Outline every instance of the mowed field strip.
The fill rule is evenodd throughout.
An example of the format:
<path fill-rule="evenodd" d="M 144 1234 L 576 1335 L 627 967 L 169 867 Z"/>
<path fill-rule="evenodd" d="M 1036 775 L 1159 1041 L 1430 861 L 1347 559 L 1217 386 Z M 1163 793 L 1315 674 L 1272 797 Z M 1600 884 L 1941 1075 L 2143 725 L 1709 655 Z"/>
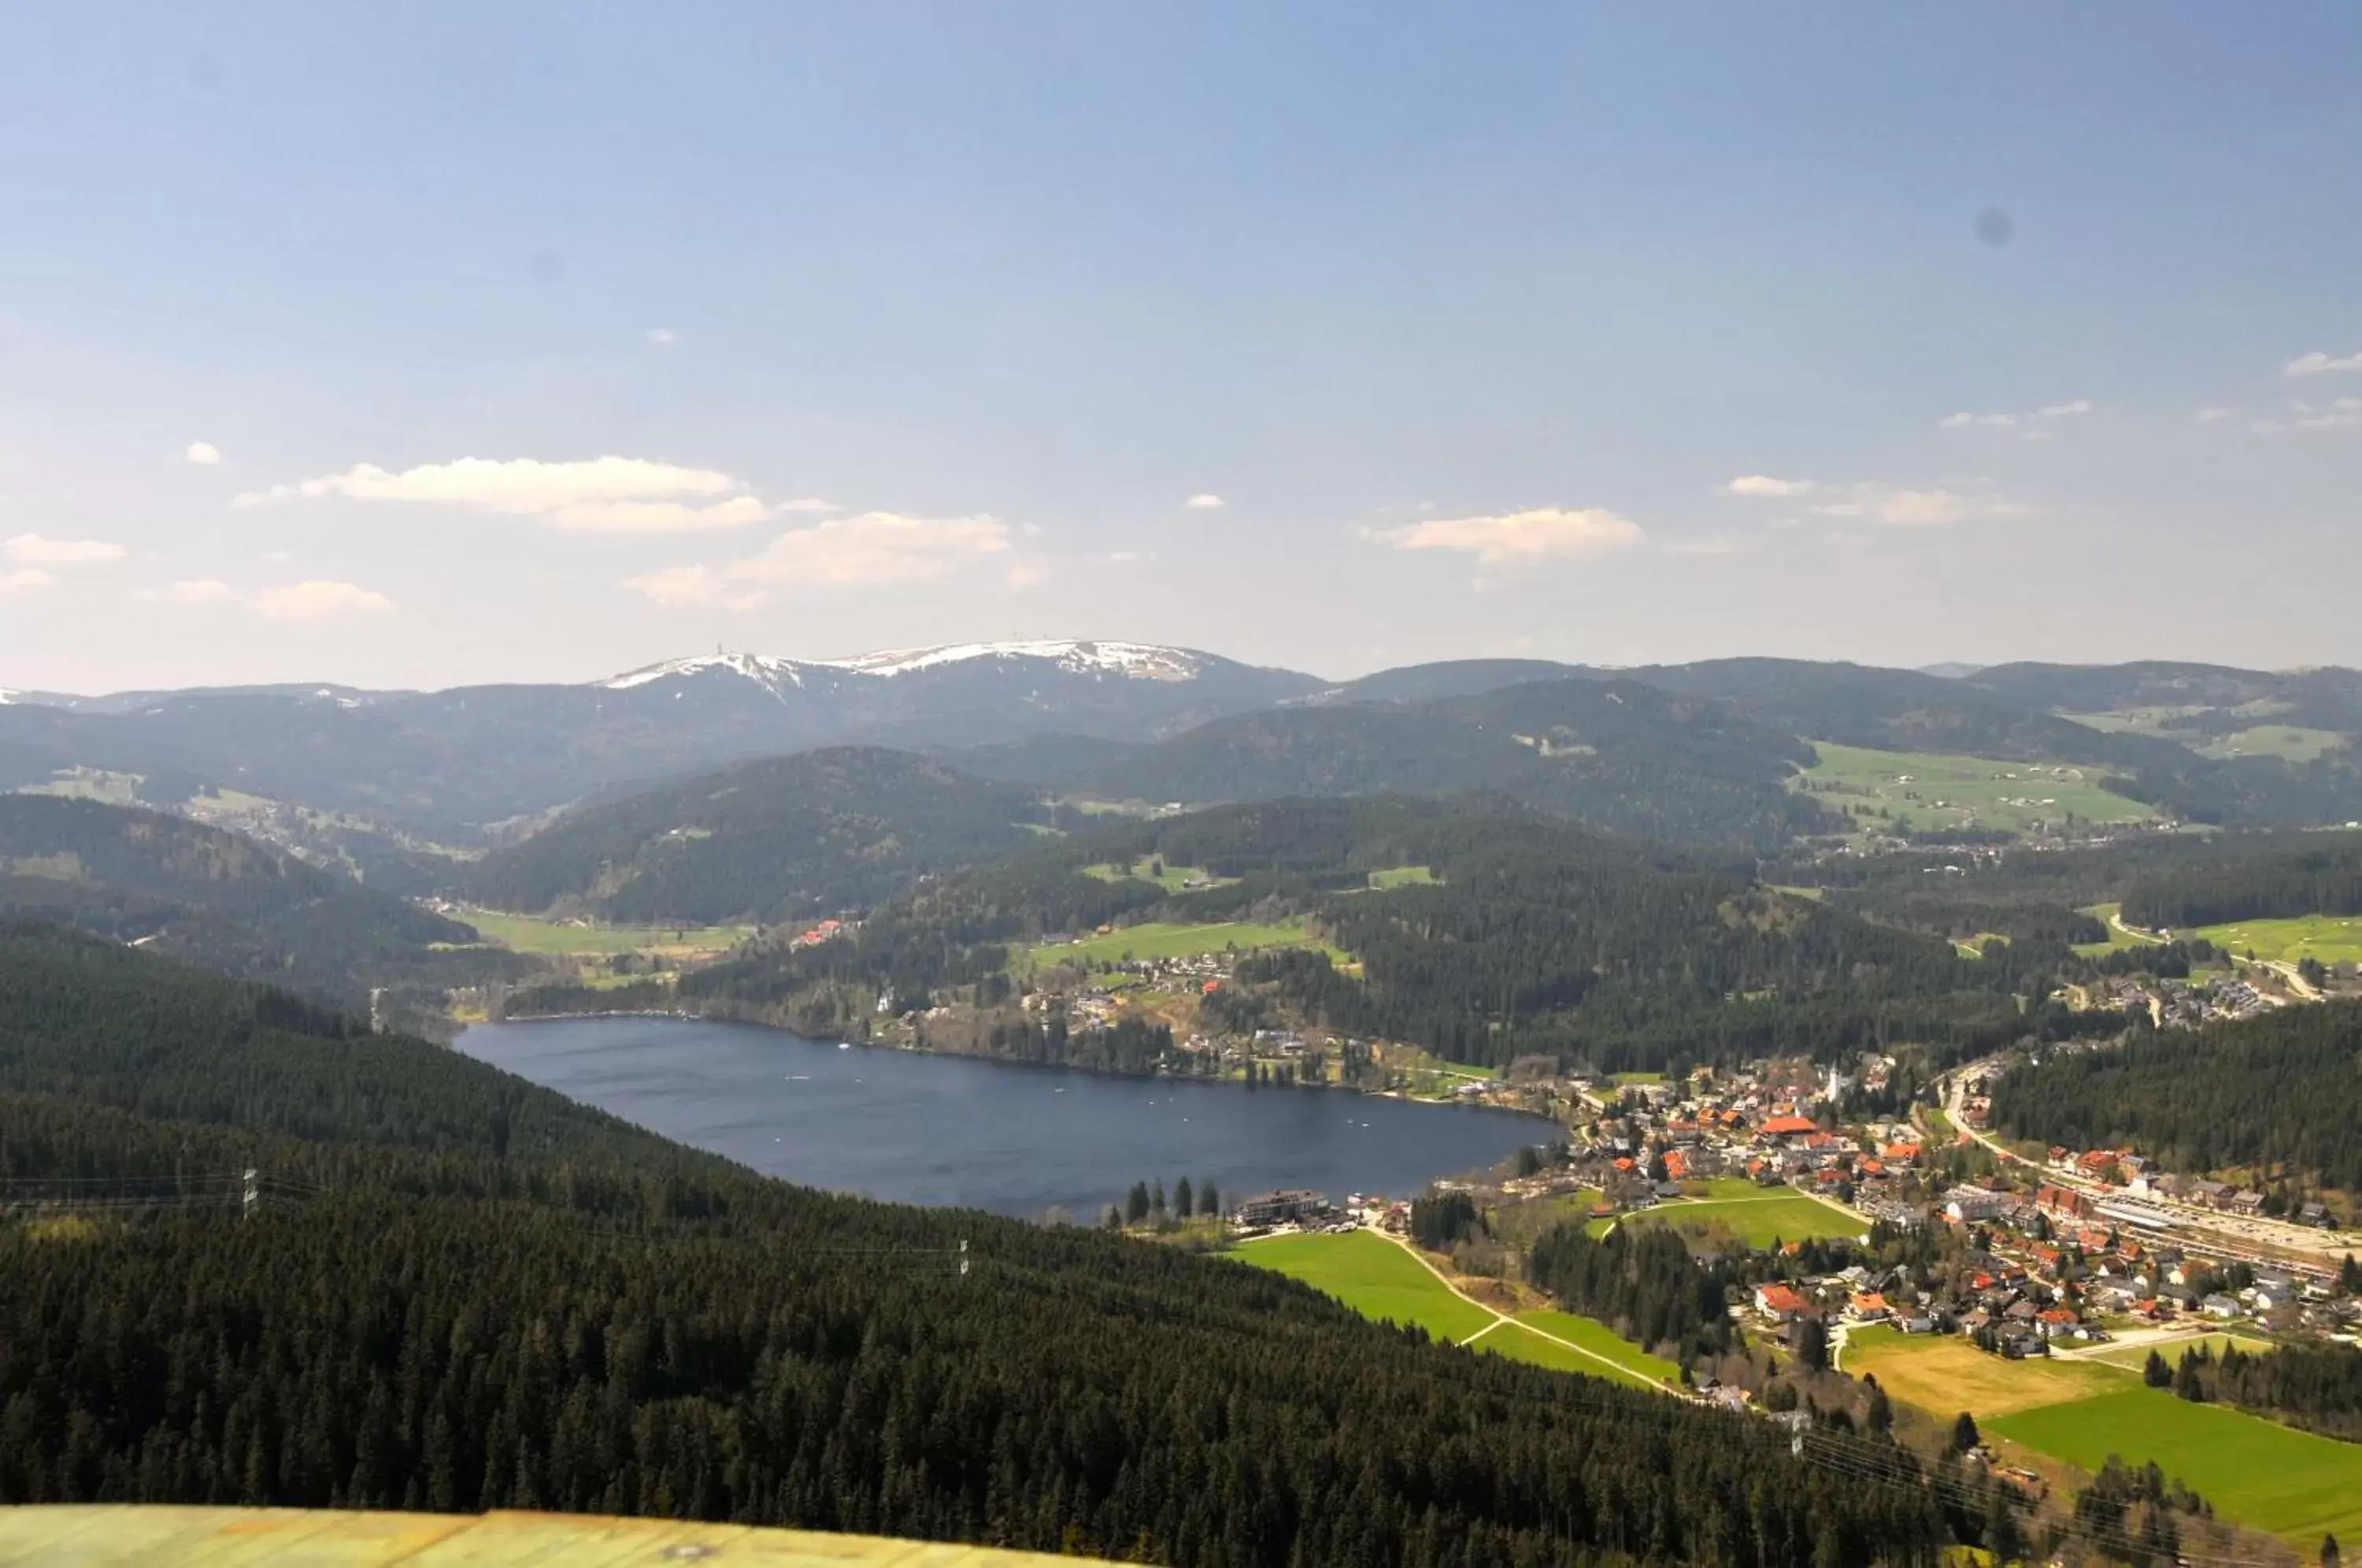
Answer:
<path fill-rule="evenodd" d="M 2362 1533 L 2362 1446 L 2310 1434 L 2222 1406 L 2192 1403 L 2145 1386 L 2138 1373 L 2149 1347 L 2126 1344 L 2114 1358 L 2004 1360 L 1954 1336 L 1909 1336 L 1881 1327 L 1856 1331 L 1846 1347 L 1842 1365 L 1852 1375 L 1874 1375 L 1886 1392 L 1943 1420 L 1967 1409 L 1987 1433 L 2096 1473 L 2113 1453 L 2136 1465 L 2152 1462 L 2194 1488 L 2224 1518 L 2277 1534 L 2301 1551 L 2311 1551 L 2326 1530 L 2350 1540 Z M 2187 1348 L 2224 1338 L 2213 1335 L 2158 1346 L 2170 1364 Z"/>
<path fill-rule="evenodd" d="M 1405 1325 L 1416 1324 L 1440 1339 L 1556 1370 L 1595 1376 L 1661 1392 L 1668 1391 L 1677 1369 L 1618 1339 L 1606 1325 L 1567 1314 L 1544 1311 L 1507 1315 L 1463 1297 L 1411 1249 L 1370 1231 L 1283 1237 L 1243 1243 L 1228 1255 L 1239 1261 L 1283 1273 L 1330 1296 L 1366 1318 Z"/>

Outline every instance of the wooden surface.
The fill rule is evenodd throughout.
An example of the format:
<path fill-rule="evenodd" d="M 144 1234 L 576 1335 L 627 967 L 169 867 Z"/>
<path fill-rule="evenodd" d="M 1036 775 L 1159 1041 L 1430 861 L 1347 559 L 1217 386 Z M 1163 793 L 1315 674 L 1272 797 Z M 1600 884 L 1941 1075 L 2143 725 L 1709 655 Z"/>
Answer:
<path fill-rule="evenodd" d="M 494 1564 L 552 1568 L 663 1568 L 683 1562 L 767 1568 L 1033 1568 L 1079 1561 L 987 1548 L 693 1522 L 513 1512 L 470 1517 L 418 1514 L 102 1505 L 0 1507 L 0 1566 L 67 1564 L 73 1568 L 167 1563 L 176 1568 L 467 1568 Z"/>

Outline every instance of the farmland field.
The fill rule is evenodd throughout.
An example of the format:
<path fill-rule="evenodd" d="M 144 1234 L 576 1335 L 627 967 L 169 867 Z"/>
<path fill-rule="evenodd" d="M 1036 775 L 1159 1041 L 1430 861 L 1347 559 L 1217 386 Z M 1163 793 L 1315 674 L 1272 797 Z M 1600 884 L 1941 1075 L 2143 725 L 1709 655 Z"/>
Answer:
<path fill-rule="evenodd" d="M 1688 1233 L 1725 1229 L 1749 1247 L 1760 1250 L 1777 1242 L 1857 1238 L 1869 1228 L 1869 1222 L 1803 1192 L 1778 1190 L 1743 1197 L 1670 1203 L 1620 1217 L 1619 1220 L 1594 1222 L 1595 1234 L 1604 1232 L 1610 1223 L 1669 1224 Z"/>
<path fill-rule="evenodd" d="M 1868 749 L 1814 741 L 1820 760 L 1794 782 L 1822 804 L 1898 832 L 1975 828 L 2023 833 L 2046 825 L 2062 825 L 2069 815 L 2086 823 L 2105 823 L 2151 820 L 2157 815 L 2150 807 L 2100 788 L 2104 770 L 2094 767 Z"/>
<path fill-rule="evenodd" d="M 756 933 L 752 926 L 621 926 L 564 922 L 483 910 L 465 910 L 452 916 L 474 927 L 483 940 L 523 953 L 580 956 L 643 952 L 680 955 L 725 952 Z"/>
<path fill-rule="evenodd" d="M 1458 1343 L 1496 1321 L 1493 1313 L 1458 1297 L 1404 1248 L 1368 1231 L 1349 1233 L 1289 1236 L 1245 1243 L 1230 1254 L 1236 1260 L 1281 1272 L 1330 1295 L 1366 1318 L 1420 1326 L 1432 1335 Z"/>
<path fill-rule="evenodd" d="M 1334 961 L 1344 962 L 1346 954 L 1310 936 L 1302 919 L 1269 923 L 1233 922 L 1202 924 L 1144 922 L 1066 944 L 1032 948 L 1026 961 L 1034 966 L 1077 960 L 1087 964 L 1180 957 L 1263 947 L 1297 946 L 1327 952 Z"/>
<path fill-rule="evenodd" d="M 1404 886 L 1434 884 L 1439 880 L 1428 866 L 1417 865 L 1371 872 L 1368 882 L 1372 889 L 1382 890 Z"/>
<path fill-rule="evenodd" d="M 1843 1370 L 1853 1375 L 1873 1375 L 1890 1395 L 1945 1419 L 1966 1409 L 1981 1422 L 2030 1408 L 2107 1394 L 2128 1386 L 2122 1371 L 2095 1364 L 2035 1359 L 2013 1362 L 1981 1352 L 1962 1336 L 1907 1335 L 1882 1327 L 1854 1331 L 1843 1355 Z"/>
<path fill-rule="evenodd" d="M 2176 934 L 2201 937 L 2243 955 L 2251 949 L 2259 959 L 2292 963 L 2308 956 L 2328 965 L 2362 960 L 2362 917 L 2314 915 L 2286 919 L 2264 920 L 2202 927 Z"/>
<path fill-rule="evenodd" d="M 2185 1401 L 2139 1386 L 2127 1375 L 2122 1391 L 2021 1411 L 1986 1423 L 1986 1430 L 2095 1472 L 2112 1452 L 2134 1463 L 2154 1462 L 2194 1488 L 2223 1518 L 2272 1531 L 2309 1552 L 2327 1531 L 2349 1540 L 2362 1535 L 2362 1446 L 2304 1433 L 2233 1409 Z"/>

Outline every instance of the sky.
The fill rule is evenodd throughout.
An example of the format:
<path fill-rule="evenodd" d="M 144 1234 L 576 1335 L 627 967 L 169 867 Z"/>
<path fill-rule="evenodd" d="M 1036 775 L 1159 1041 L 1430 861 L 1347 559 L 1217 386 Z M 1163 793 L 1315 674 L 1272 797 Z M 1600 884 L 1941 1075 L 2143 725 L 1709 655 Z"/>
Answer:
<path fill-rule="evenodd" d="M 2362 661 L 2362 9 L 2341 4 L 1888 6 L 904 3 L 425 6 L 31 1 L 0 9 L 0 687 L 78 690 L 312 679 L 400 687 L 587 679 L 716 646 L 800 657 L 988 638 L 1072 636 L 1174 643 L 1339 678 L 1428 658 L 1513 655 L 1627 665 L 1758 653 L 1888 664 L 2184 657 L 2268 668 Z"/>

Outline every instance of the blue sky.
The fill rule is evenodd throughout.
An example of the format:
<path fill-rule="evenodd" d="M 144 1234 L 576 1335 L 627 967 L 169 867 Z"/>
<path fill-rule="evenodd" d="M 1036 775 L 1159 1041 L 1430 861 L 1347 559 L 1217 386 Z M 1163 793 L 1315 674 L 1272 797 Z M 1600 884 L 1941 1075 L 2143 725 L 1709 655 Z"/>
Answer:
<path fill-rule="evenodd" d="M 2349 586 L 2362 559 L 2362 13 L 2342 6 L 1606 6 L 47 5 L 0 12 L 0 686 L 83 689 L 279 678 L 410 684 L 579 678 L 717 644 L 806 657 L 982 636 L 1093 635 L 1169 641 L 1340 675 L 1422 658 L 1507 652 L 1622 663 L 1757 652 L 1880 661 L 2189 657 L 2261 665 L 2362 661 Z"/>

